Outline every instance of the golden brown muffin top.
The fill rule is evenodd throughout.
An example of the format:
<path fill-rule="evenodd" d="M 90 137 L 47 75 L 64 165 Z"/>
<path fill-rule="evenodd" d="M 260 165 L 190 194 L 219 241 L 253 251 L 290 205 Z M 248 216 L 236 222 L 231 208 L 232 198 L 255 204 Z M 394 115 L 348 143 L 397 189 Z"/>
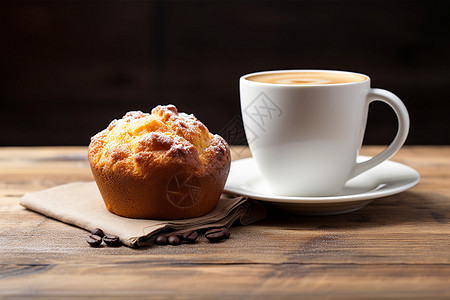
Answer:
<path fill-rule="evenodd" d="M 204 167 L 210 163 L 213 158 L 221 165 L 220 159 L 229 155 L 229 149 L 227 144 L 220 136 L 211 134 L 205 125 L 203 124 L 191 114 L 179 113 L 174 105 L 156 106 L 150 114 L 139 111 L 128 112 L 122 119 L 112 121 L 108 127 L 91 138 L 91 142 L 89 146 L 89 160 L 92 166 L 109 169 L 115 172 L 124 172 L 134 175 L 145 177 L 150 167 L 153 171 L 159 167 L 163 168 L 178 167 L 188 168 L 201 172 Z"/>

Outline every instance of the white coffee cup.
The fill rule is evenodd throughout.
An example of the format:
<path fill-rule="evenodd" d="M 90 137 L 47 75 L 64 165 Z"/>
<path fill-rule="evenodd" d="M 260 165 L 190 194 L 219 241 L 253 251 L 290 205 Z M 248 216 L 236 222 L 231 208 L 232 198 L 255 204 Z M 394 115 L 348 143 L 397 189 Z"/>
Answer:
<path fill-rule="evenodd" d="M 390 158 L 401 148 L 407 137 L 409 129 L 409 117 L 406 107 L 398 97 L 388 91 L 370 88 L 370 78 L 366 75 L 351 72 L 320 70 L 286 70 L 261 72 L 244 75 L 240 79 L 240 92 L 242 116 L 247 139 L 251 152 L 264 179 L 275 194 L 287 196 L 330 196 L 339 194 L 347 181 Z M 356 162 L 362 142 L 366 125 L 369 104 L 374 101 L 386 102 L 395 111 L 398 121 L 398 128 L 396 136 L 390 145 L 378 155 L 365 162 Z M 280 80 L 275 83 L 265 79 L 260 75 L 269 75 L 269 80 L 273 74 L 285 76 L 298 73 L 302 75 L 315 74 L 314 80 L 306 84 Z M 336 83 L 324 83 L 322 78 L 334 77 L 346 79 Z"/>

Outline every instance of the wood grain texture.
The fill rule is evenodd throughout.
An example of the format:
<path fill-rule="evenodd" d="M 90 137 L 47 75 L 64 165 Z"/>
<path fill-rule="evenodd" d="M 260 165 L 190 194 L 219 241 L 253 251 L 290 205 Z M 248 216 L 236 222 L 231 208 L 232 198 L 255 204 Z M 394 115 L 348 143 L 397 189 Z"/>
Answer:
<path fill-rule="evenodd" d="M 122 298 L 149 297 L 159 299 L 212 299 L 287 299 L 294 298 L 317 299 L 444 299 L 450 298 L 450 188 L 448 184 L 450 176 L 450 147 L 407 146 L 392 159 L 417 169 L 422 176 L 420 184 L 407 192 L 376 200 L 360 211 L 336 216 L 316 217 L 289 216 L 270 209 L 268 219 L 246 227 L 238 226 L 231 228 L 232 238 L 222 243 L 210 244 L 202 237 L 194 245 L 170 246 L 154 246 L 137 250 L 126 247 L 112 248 L 90 248 L 85 240 L 87 232 L 24 209 L 17 202 L 25 192 L 38 190 L 72 181 L 92 180 L 86 157 L 86 149 L 82 147 L 52 148 L 0 148 L 0 298 Z M 247 148 L 232 148 L 233 159 L 250 156 Z M 382 147 L 364 147 L 362 154 L 373 155 L 381 151 Z"/>

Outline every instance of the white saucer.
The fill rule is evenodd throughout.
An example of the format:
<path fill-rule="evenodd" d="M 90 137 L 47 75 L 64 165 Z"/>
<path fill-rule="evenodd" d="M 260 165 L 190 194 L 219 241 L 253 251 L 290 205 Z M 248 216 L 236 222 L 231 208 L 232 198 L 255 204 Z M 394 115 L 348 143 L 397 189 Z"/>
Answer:
<path fill-rule="evenodd" d="M 345 213 L 354 211 L 362 208 L 377 198 L 393 195 L 402 192 L 415 186 L 420 181 L 420 174 L 415 170 L 402 164 L 390 161 L 386 161 L 375 167 L 348 181 L 342 192 L 338 195 L 325 197 L 294 197 L 277 195 L 271 192 L 262 177 L 253 158 L 248 158 L 232 162 L 230 172 L 224 191 L 232 194 L 246 196 L 250 198 L 264 201 L 278 208 L 294 214 L 309 215 L 328 215 Z M 364 161 L 371 157 L 360 156 L 357 161 Z"/>

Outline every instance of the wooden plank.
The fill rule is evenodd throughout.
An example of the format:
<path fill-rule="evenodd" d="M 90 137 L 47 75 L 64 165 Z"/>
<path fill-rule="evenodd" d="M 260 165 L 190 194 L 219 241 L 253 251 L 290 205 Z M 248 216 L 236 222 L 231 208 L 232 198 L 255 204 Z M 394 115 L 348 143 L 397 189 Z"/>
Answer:
<path fill-rule="evenodd" d="M 8 266 L 2 268 L 8 276 L 2 278 L 3 287 L 0 291 L 0 295 L 6 296 L 51 297 L 133 297 L 142 296 L 172 299 L 177 298 L 255 298 L 285 299 L 307 297 L 341 299 L 430 299 L 445 298 L 448 291 L 444 286 L 449 285 L 450 265 L 428 265 L 412 266 L 408 265 L 308 264 L 295 263 L 283 264 L 263 264 L 241 265 L 216 263 L 212 264 L 166 264 L 162 263 L 114 264 L 104 261 L 96 264 L 64 264 L 58 265 Z"/>

